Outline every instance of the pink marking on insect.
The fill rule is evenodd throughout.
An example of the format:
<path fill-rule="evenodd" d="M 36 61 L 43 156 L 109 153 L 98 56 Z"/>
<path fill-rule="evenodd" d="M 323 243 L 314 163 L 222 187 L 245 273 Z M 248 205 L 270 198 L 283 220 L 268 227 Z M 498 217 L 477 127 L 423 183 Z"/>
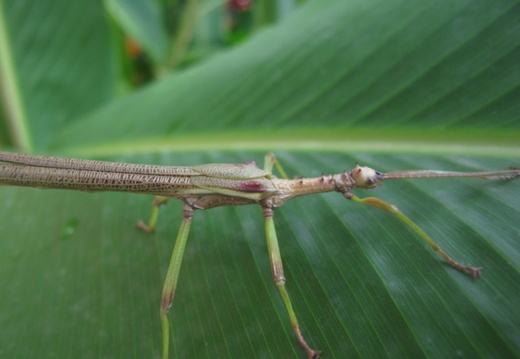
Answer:
<path fill-rule="evenodd" d="M 248 192 L 264 192 L 266 191 L 265 187 L 262 183 L 255 181 L 244 181 L 239 183 L 236 187 L 237 191 Z"/>

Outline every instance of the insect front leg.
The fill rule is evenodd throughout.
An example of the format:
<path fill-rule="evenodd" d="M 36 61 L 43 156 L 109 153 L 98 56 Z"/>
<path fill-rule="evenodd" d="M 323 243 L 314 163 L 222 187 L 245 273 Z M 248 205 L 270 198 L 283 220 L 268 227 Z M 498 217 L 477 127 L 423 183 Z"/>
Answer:
<path fill-rule="evenodd" d="M 183 207 L 181 224 L 168 268 L 163 288 L 161 300 L 160 313 L 162 328 L 163 350 L 163 359 L 168 359 L 169 355 L 169 344 L 170 340 L 169 335 L 169 322 L 167 314 L 172 306 L 176 290 L 180 269 L 189 232 L 194 211 L 193 207 L 189 204 L 187 200 Z"/>
<path fill-rule="evenodd" d="M 282 261 L 273 219 L 273 208 L 269 206 L 263 205 L 263 214 L 265 222 L 266 237 L 273 278 L 274 282 L 282 297 L 293 328 L 299 343 L 307 353 L 309 359 L 318 359 L 321 352 L 310 348 L 301 333 L 298 321 L 295 313 L 288 293 L 285 286 L 285 280 Z"/>
<path fill-rule="evenodd" d="M 466 271 L 470 273 L 474 279 L 480 278 L 482 268 L 462 265 L 462 264 L 454 260 L 440 248 L 440 246 L 436 243 L 421 229 L 405 215 L 397 209 L 397 207 L 386 201 L 375 197 L 359 198 L 351 193 L 344 193 L 345 197 L 358 203 L 369 205 L 376 207 L 390 213 L 398 218 L 418 234 L 437 252 L 442 256 L 449 265 L 458 270 L 462 271 Z"/>
<path fill-rule="evenodd" d="M 147 225 L 141 219 L 136 225 L 136 227 L 145 231 L 145 232 L 152 233 L 155 229 L 158 220 L 159 212 L 159 206 L 167 204 L 169 198 L 161 196 L 155 196 L 152 205 L 152 211 Z"/>

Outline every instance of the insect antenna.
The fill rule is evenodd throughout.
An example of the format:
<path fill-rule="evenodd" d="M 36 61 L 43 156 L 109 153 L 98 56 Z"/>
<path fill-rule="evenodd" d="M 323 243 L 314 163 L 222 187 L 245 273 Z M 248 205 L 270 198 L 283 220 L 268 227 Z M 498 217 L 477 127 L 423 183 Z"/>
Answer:
<path fill-rule="evenodd" d="M 471 177 L 490 180 L 511 180 L 520 177 L 520 168 L 512 168 L 508 170 L 494 171 L 468 172 L 454 172 L 448 171 L 426 170 L 413 170 L 399 171 L 384 173 L 382 178 L 383 180 L 392 179 L 403 179 L 426 178 L 445 178 L 452 177 L 450 178 L 460 177 L 471 178 Z"/>

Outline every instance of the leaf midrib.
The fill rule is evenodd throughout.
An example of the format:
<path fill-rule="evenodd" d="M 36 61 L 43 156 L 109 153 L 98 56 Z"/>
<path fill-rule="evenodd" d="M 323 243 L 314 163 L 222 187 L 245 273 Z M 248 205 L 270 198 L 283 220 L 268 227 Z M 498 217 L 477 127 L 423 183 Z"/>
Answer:
<path fill-rule="evenodd" d="M 234 151 L 245 150 L 272 151 L 285 150 L 315 152 L 331 151 L 356 153 L 356 151 L 371 152 L 399 153 L 406 152 L 432 154 L 482 155 L 502 157 L 520 157 L 519 130 L 463 129 L 446 131 L 427 129 L 354 129 L 350 130 L 325 128 L 327 129 L 301 129 L 274 131 L 270 130 L 248 131 L 199 134 L 184 134 L 172 136 L 128 139 L 108 143 L 104 142 L 68 147 L 54 147 L 52 152 L 88 157 L 135 153 L 145 153 L 163 151 L 174 152 L 224 150 Z"/>

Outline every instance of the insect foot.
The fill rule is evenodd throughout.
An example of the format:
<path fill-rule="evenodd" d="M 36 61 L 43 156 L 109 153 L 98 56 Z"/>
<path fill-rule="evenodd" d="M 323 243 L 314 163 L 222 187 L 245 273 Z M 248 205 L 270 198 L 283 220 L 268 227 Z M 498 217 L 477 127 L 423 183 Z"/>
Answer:
<path fill-rule="evenodd" d="M 311 353 L 309 353 L 309 359 L 319 359 L 321 352 L 322 351 L 314 351 Z"/>
<path fill-rule="evenodd" d="M 473 279 L 477 279 L 480 278 L 482 272 L 482 268 L 480 267 L 468 267 L 467 269 L 471 275 Z"/>
<path fill-rule="evenodd" d="M 136 228 L 137 228 L 144 231 L 148 233 L 152 233 L 154 232 L 154 228 L 145 224 L 143 220 L 139 220 L 137 224 L 136 223 Z"/>

